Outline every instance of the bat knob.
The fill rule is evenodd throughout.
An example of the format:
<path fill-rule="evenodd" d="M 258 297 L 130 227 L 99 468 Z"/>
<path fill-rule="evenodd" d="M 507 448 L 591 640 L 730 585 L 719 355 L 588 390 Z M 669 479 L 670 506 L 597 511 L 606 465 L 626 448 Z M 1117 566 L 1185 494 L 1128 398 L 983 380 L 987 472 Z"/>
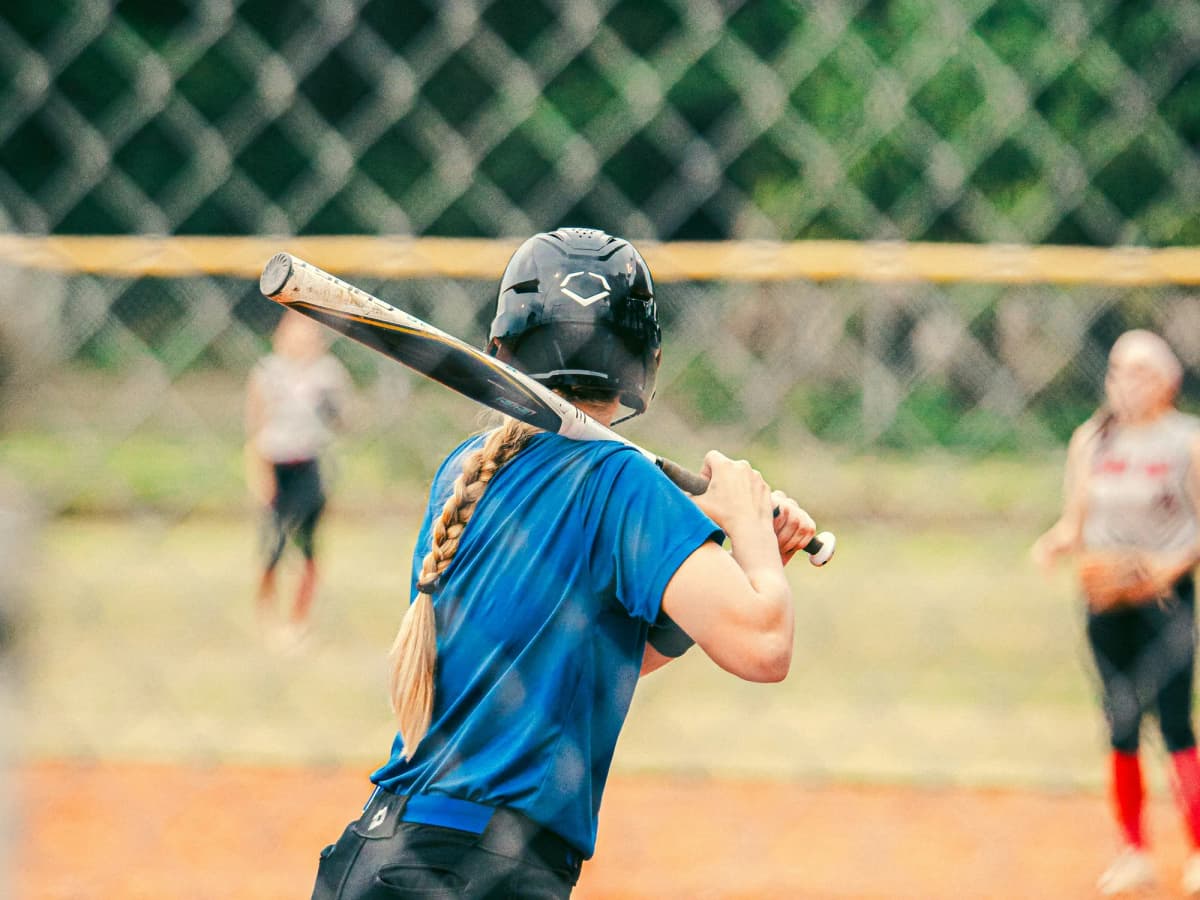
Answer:
<path fill-rule="evenodd" d="M 293 268 L 292 256 L 284 251 L 273 256 L 266 265 L 260 278 L 260 290 L 263 295 L 269 298 L 273 298 L 282 291 L 292 276 Z"/>
<path fill-rule="evenodd" d="M 836 546 L 836 538 L 834 534 L 827 531 L 817 534 L 816 539 L 821 543 L 821 549 L 809 557 L 810 564 L 817 567 L 823 566 L 831 559 L 834 554 Z"/>

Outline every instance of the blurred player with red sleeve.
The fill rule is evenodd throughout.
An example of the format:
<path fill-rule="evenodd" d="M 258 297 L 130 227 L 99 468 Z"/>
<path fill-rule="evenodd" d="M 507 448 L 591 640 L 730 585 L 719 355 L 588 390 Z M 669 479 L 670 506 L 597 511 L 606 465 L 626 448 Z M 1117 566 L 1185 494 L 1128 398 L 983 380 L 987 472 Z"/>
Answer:
<path fill-rule="evenodd" d="M 1105 384 L 1106 404 L 1074 433 L 1068 451 L 1065 506 L 1061 518 L 1033 545 L 1033 558 L 1046 570 L 1065 554 L 1077 554 L 1079 583 L 1088 602 L 1087 634 L 1103 689 L 1103 704 L 1111 741 L 1111 791 L 1125 847 L 1099 881 L 1101 893 L 1114 894 L 1149 886 L 1155 879 L 1143 827 L 1144 785 L 1139 754 L 1140 726 L 1145 712 L 1154 712 L 1172 763 L 1173 786 L 1184 815 L 1193 852 L 1184 866 L 1183 888 L 1190 895 L 1200 895 L 1200 771 L 1191 716 L 1193 669 L 1196 643 L 1193 571 L 1200 558 L 1200 421 L 1175 409 L 1183 370 L 1166 341 L 1151 332 L 1138 330 L 1122 334 L 1111 350 Z"/>

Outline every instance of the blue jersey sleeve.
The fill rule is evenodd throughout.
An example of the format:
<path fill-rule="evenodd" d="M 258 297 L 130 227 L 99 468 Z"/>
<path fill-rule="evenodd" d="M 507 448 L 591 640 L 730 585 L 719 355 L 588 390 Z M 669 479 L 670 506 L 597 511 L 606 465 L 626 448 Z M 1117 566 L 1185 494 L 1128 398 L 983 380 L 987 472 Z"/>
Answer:
<path fill-rule="evenodd" d="M 663 592 L 679 566 L 707 540 L 723 543 L 724 535 L 720 528 L 709 518 L 651 462 L 635 451 L 613 453 L 603 461 L 595 474 L 600 490 L 595 498 L 596 520 L 592 560 L 595 576 L 610 578 L 618 601 L 632 617 L 653 623 L 659 614 Z"/>

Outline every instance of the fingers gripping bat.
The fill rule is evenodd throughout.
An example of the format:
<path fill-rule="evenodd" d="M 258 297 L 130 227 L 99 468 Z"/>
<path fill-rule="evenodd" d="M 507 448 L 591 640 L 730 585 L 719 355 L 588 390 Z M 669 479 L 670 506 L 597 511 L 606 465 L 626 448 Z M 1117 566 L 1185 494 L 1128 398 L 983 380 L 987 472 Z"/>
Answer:
<path fill-rule="evenodd" d="M 263 295 L 299 312 L 387 356 L 477 402 L 533 426 L 575 440 L 609 440 L 627 444 L 655 463 L 677 486 L 694 496 L 705 492 L 708 479 L 644 449 L 594 419 L 563 398 L 520 371 L 478 349 L 288 253 L 278 253 L 266 264 L 259 283 Z M 813 565 L 822 566 L 834 555 L 835 535 L 822 531 L 804 547 Z"/>

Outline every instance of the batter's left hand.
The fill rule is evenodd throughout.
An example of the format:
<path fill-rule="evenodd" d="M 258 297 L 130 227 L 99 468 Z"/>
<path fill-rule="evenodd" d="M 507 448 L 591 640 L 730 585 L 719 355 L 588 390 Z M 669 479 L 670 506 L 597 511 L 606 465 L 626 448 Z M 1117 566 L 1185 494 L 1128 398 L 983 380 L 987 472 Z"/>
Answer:
<path fill-rule="evenodd" d="M 772 519 L 782 562 L 786 565 L 794 555 L 812 540 L 816 532 L 815 522 L 807 512 L 800 508 L 797 502 L 780 491 L 772 491 L 771 498 L 779 513 Z"/>

